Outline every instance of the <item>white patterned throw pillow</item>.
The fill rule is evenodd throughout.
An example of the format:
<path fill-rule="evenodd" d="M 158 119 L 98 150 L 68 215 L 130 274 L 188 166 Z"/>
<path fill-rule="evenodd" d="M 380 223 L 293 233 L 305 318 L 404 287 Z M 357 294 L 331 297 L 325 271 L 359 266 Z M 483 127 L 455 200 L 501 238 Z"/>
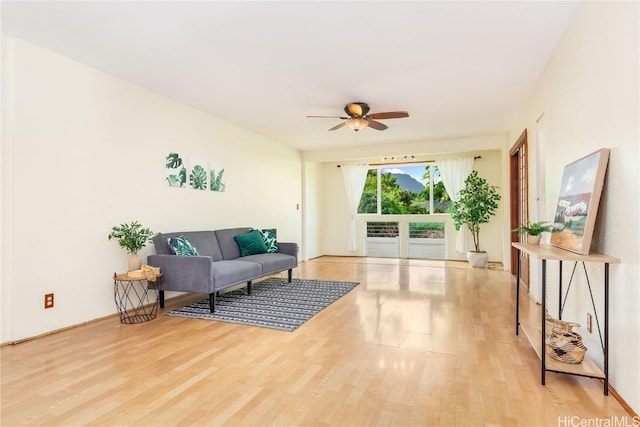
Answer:
<path fill-rule="evenodd" d="M 178 237 L 168 238 L 167 240 L 171 251 L 174 255 L 185 256 L 200 256 L 197 250 L 185 236 L 180 236 Z"/>
<path fill-rule="evenodd" d="M 261 232 L 263 236 L 264 242 L 267 248 L 267 253 L 276 253 L 280 252 L 276 236 L 276 229 L 262 229 Z"/>

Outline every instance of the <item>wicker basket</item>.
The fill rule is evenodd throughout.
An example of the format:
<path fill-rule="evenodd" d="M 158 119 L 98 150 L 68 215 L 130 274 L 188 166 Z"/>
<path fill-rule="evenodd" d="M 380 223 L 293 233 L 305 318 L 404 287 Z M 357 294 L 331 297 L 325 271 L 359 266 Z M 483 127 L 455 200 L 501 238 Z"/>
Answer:
<path fill-rule="evenodd" d="M 582 340 L 581 335 L 575 332 L 560 329 L 554 326 L 546 340 L 546 353 L 552 358 L 561 362 L 572 364 L 580 364 L 583 360 L 587 349 Z"/>
<path fill-rule="evenodd" d="M 558 330 L 572 332 L 574 327 L 578 327 L 582 326 L 578 323 L 573 322 L 569 322 L 558 319 L 556 319 L 551 316 L 547 312 L 545 315 L 546 321 L 545 319 L 546 327 L 546 337 L 548 338 L 550 335 L 552 330 Z"/>

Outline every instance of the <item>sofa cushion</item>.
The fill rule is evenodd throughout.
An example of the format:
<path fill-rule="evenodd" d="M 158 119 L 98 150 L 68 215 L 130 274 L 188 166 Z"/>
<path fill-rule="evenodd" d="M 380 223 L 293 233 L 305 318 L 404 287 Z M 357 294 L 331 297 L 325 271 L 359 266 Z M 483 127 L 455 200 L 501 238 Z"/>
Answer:
<path fill-rule="evenodd" d="M 234 237 L 239 234 L 243 234 L 252 230 L 248 227 L 244 227 L 242 228 L 238 228 L 215 230 L 214 233 L 218 242 L 222 257 L 225 260 L 231 260 L 240 257 L 240 251 Z"/>
<path fill-rule="evenodd" d="M 185 236 L 181 236 L 177 237 L 167 238 L 171 250 L 173 254 L 181 256 L 199 256 L 199 252 Z"/>
<path fill-rule="evenodd" d="M 262 233 L 264 242 L 267 248 L 267 253 L 276 253 L 280 252 L 277 240 L 277 233 L 276 229 L 262 229 L 261 232 Z"/>
<path fill-rule="evenodd" d="M 259 264 L 262 266 L 262 274 L 265 275 L 275 273 L 297 267 L 297 262 L 296 258 L 290 255 L 279 253 L 266 253 L 264 254 L 259 254 L 247 256 L 242 258 L 243 261 L 247 261 Z"/>
<path fill-rule="evenodd" d="M 257 254 L 262 254 L 267 252 L 267 248 L 264 242 L 263 234 L 258 230 L 253 230 L 247 233 L 234 236 L 234 239 L 238 245 L 240 252 L 241 257 Z"/>
<path fill-rule="evenodd" d="M 154 236 L 153 239 L 157 255 L 173 255 L 168 243 L 167 239 L 175 237 L 183 236 L 188 239 L 191 244 L 196 248 L 201 256 L 207 256 L 211 257 L 213 261 L 219 261 L 223 259 L 223 257 L 218 244 L 216 236 L 213 231 L 189 231 L 185 232 L 178 232 L 164 233 Z"/>
<path fill-rule="evenodd" d="M 260 264 L 256 263 L 237 260 L 223 261 L 225 260 L 212 263 L 213 283 L 214 289 L 221 289 L 258 278 L 262 275 L 262 269 Z"/>

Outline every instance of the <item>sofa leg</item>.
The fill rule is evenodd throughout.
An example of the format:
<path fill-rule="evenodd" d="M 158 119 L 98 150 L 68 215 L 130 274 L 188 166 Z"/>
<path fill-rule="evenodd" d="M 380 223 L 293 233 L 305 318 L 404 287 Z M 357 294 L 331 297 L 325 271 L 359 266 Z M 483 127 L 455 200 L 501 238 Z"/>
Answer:
<path fill-rule="evenodd" d="M 159 290 L 158 295 L 159 302 L 160 308 L 164 308 L 165 304 L 165 297 L 164 292 L 163 290 Z"/>
<path fill-rule="evenodd" d="M 252 281 L 248 281 L 247 284 L 247 291 L 248 295 L 251 295 L 251 289 Z"/>
<path fill-rule="evenodd" d="M 292 281 L 292 269 L 289 269 L 288 272 L 288 282 L 291 283 Z"/>
<path fill-rule="evenodd" d="M 216 298 L 216 293 L 214 292 L 209 294 L 209 301 L 210 309 L 210 313 L 214 313 Z"/>

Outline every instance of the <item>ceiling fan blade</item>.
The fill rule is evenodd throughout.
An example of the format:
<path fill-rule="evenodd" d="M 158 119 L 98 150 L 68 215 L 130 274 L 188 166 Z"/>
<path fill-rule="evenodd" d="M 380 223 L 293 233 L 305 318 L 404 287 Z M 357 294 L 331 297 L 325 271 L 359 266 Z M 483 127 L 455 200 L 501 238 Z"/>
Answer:
<path fill-rule="evenodd" d="M 335 126 L 328 130 L 331 131 L 336 130 L 344 126 L 345 126 L 345 122 L 341 122 L 341 123 Z"/>
<path fill-rule="evenodd" d="M 386 129 L 389 127 L 388 126 L 380 122 L 378 122 L 369 118 L 366 120 L 369 122 L 368 127 L 381 131 Z"/>
<path fill-rule="evenodd" d="M 345 120 L 349 119 L 349 117 L 337 116 L 328 116 L 310 115 L 305 116 L 308 118 L 336 118 L 340 119 Z"/>
<path fill-rule="evenodd" d="M 408 112 L 404 111 L 396 111 L 394 112 L 390 112 L 374 113 L 367 116 L 365 117 L 368 119 L 377 119 L 375 120 L 383 119 L 404 118 L 409 116 Z"/>

